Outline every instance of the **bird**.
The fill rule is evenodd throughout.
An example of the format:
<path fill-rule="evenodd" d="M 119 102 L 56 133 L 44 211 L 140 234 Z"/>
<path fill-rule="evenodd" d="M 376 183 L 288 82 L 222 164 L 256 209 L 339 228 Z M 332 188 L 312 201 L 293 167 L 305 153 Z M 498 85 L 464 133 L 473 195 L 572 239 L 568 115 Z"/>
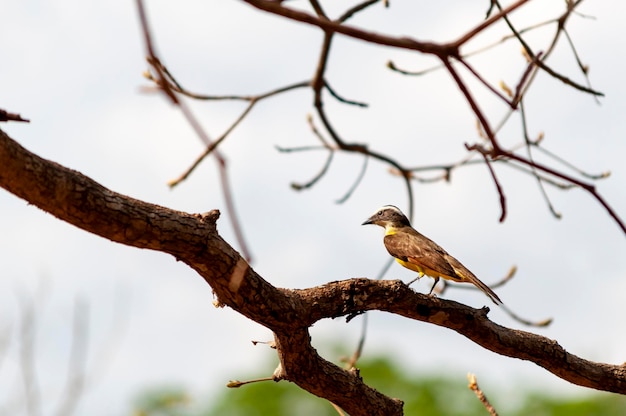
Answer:
<path fill-rule="evenodd" d="M 398 263 L 406 268 L 419 273 L 418 277 L 408 284 L 426 275 L 436 279 L 428 295 L 431 295 L 440 278 L 457 282 L 466 282 L 471 283 L 483 292 L 497 305 L 502 305 L 502 302 L 496 293 L 479 279 L 459 261 L 448 253 L 436 243 L 413 228 L 405 214 L 398 208 L 392 205 L 385 205 L 379 209 L 361 225 L 374 224 L 385 228 L 384 244 L 390 255 L 395 258 Z"/>

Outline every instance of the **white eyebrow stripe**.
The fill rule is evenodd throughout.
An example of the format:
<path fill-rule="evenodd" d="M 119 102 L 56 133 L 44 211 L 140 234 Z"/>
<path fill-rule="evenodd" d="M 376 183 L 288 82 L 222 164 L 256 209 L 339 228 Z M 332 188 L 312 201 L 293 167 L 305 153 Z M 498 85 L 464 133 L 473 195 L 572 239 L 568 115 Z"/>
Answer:
<path fill-rule="evenodd" d="M 400 214 L 404 215 L 400 209 L 395 206 L 391 205 L 385 205 L 376 210 L 376 213 L 385 210 L 389 210 L 394 211 Z"/>

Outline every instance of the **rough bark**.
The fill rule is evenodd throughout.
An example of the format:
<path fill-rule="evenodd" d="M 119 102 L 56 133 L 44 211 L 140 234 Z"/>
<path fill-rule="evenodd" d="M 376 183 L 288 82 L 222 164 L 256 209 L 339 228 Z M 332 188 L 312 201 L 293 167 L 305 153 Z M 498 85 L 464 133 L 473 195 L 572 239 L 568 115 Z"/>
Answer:
<path fill-rule="evenodd" d="M 214 210 L 204 214 L 189 214 L 137 200 L 110 190 L 78 172 L 32 154 L 0 130 L 0 187 L 66 222 L 92 233 L 122 244 L 169 253 L 195 270 L 212 288 L 220 305 L 230 307 L 274 332 L 281 368 L 275 377 L 293 382 L 309 392 L 332 401 L 351 415 L 402 415 L 402 401 L 388 397 L 366 385 L 355 370 L 347 371 L 321 358 L 311 344 L 308 328 L 318 320 L 356 314 L 370 310 L 378 310 L 450 328 L 488 349 L 497 353 L 534 362 L 567 381 L 586 387 L 626 394 L 626 367 L 592 362 L 567 353 L 557 342 L 528 332 L 505 328 L 490 321 L 487 316 L 488 308 L 477 310 L 458 303 L 416 293 L 400 281 L 377 281 L 366 279 L 351 279 L 302 290 L 288 290 L 274 287 L 257 274 L 249 265 L 218 233 L 216 226 L 219 212 Z"/>

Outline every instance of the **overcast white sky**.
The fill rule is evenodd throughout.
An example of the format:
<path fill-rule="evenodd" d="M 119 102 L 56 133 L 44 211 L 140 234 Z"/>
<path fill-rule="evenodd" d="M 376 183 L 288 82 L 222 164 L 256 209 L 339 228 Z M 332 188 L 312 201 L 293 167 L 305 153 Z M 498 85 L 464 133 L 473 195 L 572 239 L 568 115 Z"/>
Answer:
<path fill-rule="evenodd" d="M 88 388 L 77 414 L 104 415 L 127 413 L 133 399 L 144 387 L 181 384 L 200 396 L 219 394 L 227 380 L 265 372 L 273 353 L 249 341 L 271 339 L 271 333 L 230 310 L 213 308 L 211 289 L 194 272 L 167 255 L 117 245 L 63 223 L 4 191 L 0 191 L 0 331 L 9 337 L 8 350 L 0 355 L 0 410 L 7 414 L 24 414 L 19 350 L 20 304 L 37 299 L 36 368 L 45 414 L 52 413 L 62 390 L 68 365 L 74 303 L 77 298 L 88 304 Z M 141 93 L 144 53 L 133 1 L 85 2 L 68 0 L 52 2 L 6 2 L 0 17 L 0 108 L 19 113 L 33 122 L 1 127 L 31 151 L 88 175 L 113 190 L 154 203 L 190 212 L 225 211 L 214 160 L 206 160 L 188 181 L 171 191 L 165 183 L 185 170 L 204 148 L 180 114 L 159 95 Z M 456 171 L 450 184 L 415 185 L 416 227 L 442 245 L 488 283 L 499 279 L 513 263 L 520 267 L 516 279 L 496 291 L 508 306 L 529 319 L 555 318 L 551 327 L 534 331 L 554 339 L 571 352 L 592 360 L 618 364 L 626 360 L 624 235 L 595 200 L 582 190 L 547 190 L 562 219 L 553 219 L 533 179 L 501 166 L 497 170 L 508 199 L 508 218 L 500 225 L 498 197 L 483 165 Z M 254 256 L 253 267 L 270 282 L 281 287 L 301 288 L 353 277 L 375 277 L 387 258 L 380 229 L 359 224 L 383 203 L 408 207 L 403 183 L 386 172 L 388 167 L 372 161 L 362 184 L 346 204 L 335 204 L 357 177 L 363 158 L 339 153 L 325 177 L 312 190 L 293 192 L 290 182 L 306 182 L 318 172 L 325 160 L 324 152 L 280 154 L 274 148 L 318 144 L 305 122 L 312 109 L 312 93 L 301 89 L 261 103 L 224 144 L 237 209 Z M 342 96 L 372 104 L 368 110 L 344 106 L 327 97 L 327 109 L 346 140 L 366 143 L 410 166 L 451 162 L 465 156 L 464 143 L 476 140 L 473 116 L 446 74 L 438 71 L 424 78 L 405 78 L 384 68 L 389 59 L 408 69 L 423 69 L 434 61 L 423 56 L 371 46 L 337 37 L 333 46 L 327 79 Z M 158 50 L 166 65 L 188 89 L 209 94 L 253 94 L 307 79 L 313 74 L 322 35 L 317 30 L 265 16 L 239 1 L 148 2 L 147 6 Z M 570 34 L 589 70 L 593 87 L 606 93 L 599 106 L 592 98 L 542 74 L 527 100 L 530 134 L 546 133 L 545 146 L 591 174 L 611 170 L 611 177 L 598 183 L 598 190 L 621 216 L 626 218 L 624 88 L 624 5 L 588 0 L 579 10 L 596 18 L 571 17 Z M 365 354 L 391 353 L 413 372 L 445 372 L 462 379 L 469 370 L 477 374 L 484 391 L 533 383 L 533 387 L 580 394 L 587 390 L 572 386 L 532 364 L 491 354 L 449 330 L 382 313 L 372 313 Z M 375 6 L 352 22 L 378 31 L 430 40 L 452 40 L 484 15 L 486 2 L 475 7 L 459 0 L 439 9 L 423 2 L 392 2 L 390 10 Z M 518 46 L 512 44 L 472 60 L 496 85 L 501 79 L 514 86 L 524 64 Z M 361 322 L 321 321 L 312 330 L 314 343 L 326 354 L 331 343 L 355 346 Z M 215 138 L 245 109 L 242 103 L 192 104 L 193 111 Z M 553 0 L 520 12 L 517 23 L 537 22 L 558 16 L 563 1 Z M 564 38 L 549 64 L 568 76 L 582 82 Z M 489 301 L 479 292 L 451 289 L 444 296 L 478 307 Z M 496 124 L 506 111 L 499 102 L 479 93 L 488 116 Z M 501 134 L 504 143 L 520 142 L 520 121 L 514 117 Z M 227 241 L 236 245 L 228 219 L 223 215 L 218 228 Z M 386 278 L 412 279 L 413 274 L 394 264 Z M 478 48 L 505 33 L 493 29 L 472 44 Z M 494 307 L 492 318 L 504 326 L 521 327 Z M 535 48 L 543 45 L 550 30 L 530 36 Z M 432 282 L 425 278 L 415 288 L 427 291 Z M 337 1 L 337 13 L 350 5 Z"/>

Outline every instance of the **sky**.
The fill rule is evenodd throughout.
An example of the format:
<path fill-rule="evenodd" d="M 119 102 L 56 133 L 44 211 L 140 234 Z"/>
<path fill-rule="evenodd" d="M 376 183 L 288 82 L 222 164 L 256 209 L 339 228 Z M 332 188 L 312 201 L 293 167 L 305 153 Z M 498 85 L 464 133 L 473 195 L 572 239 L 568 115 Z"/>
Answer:
<path fill-rule="evenodd" d="M 271 340 L 269 331 L 226 308 L 215 309 L 211 289 L 197 274 L 168 255 L 118 245 L 62 222 L 4 191 L 0 195 L 0 414 L 25 414 L 24 345 L 32 345 L 33 367 L 42 414 L 52 414 L 61 404 L 70 362 L 75 315 L 84 323 L 86 388 L 75 414 L 106 415 L 128 413 L 140 391 L 157 386 L 182 386 L 203 401 L 220 394 L 228 380 L 270 374 L 275 352 L 250 340 Z M 86 2 L 67 0 L 52 2 L 8 2 L 0 16 L 0 107 L 32 120 L 30 124 L 5 124 L 0 127 L 33 153 L 79 171 L 115 191 L 153 203 L 193 213 L 222 210 L 218 229 L 227 242 L 238 248 L 225 208 L 215 159 L 206 159 L 188 180 L 171 190 L 166 183 L 186 170 L 204 148 L 178 110 L 150 88 L 142 74 L 147 68 L 135 5 L 132 1 Z M 490 315 L 500 325 L 528 330 L 558 341 L 567 351 L 596 362 L 623 363 L 626 337 L 621 328 L 626 315 L 625 238 L 617 225 L 586 191 L 545 188 L 561 219 L 552 216 L 534 178 L 498 164 L 495 168 L 507 198 L 507 219 L 500 224 L 498 196 L 486 167 L 479 165 L 456 170 L 449 183 L 415 184 L 415 227 L 447 249 L 487 284 L 499 280 L 513 264 L 519 268 L 515 279 L 495 291 L 510 308 L 527 319 L 555 319 L 547 329 L 526 328 L 494 306 Z M 383 164 L 370 160 L 363 180 L 346 203 L 336 203 L 352 187 L 364 161 L 359 155 L 337 153 L 327 173 L 314 187 L 298 192 L 290 184 L 307 182 L 321 170 L 327 156 L 323 150 L 281 153 L 276 148 L 320 145 L 305 121 L 313 111 L 311 91 L 301 89 L 262 101 L 219 148 L 226 158 L 237 211 L 253 256 L 252 267 L 274 286 L 304 289 L 339 279 L 376 276 L 389 258 L 382 245 L 382 229 L 359 225 L 382 204 L 408 207 L 404 184 Z M 428 57 L 335 37 L 326 79 L 341 96 L 371 104 L 367 109 L 343 105 L 326 96 L 326 108 L 337 129 L 348 142 L 365 143 L 410 167 L 454 162 L 466 156 L 465 144 L 478 141 L 474 118 L 449 76 L 440 70 L 423 77 L 405 77 L 386 69 L 387 60 L 412 71 L 427 68 L 435 62 Z M 146 5 L 159 56 L 185 88 L 204 94 L 258 94 L 312 77 L 322 39 L 320 31 L 266 15 L 239 1 L 184 2 L 149 1 Z M 591 174 L 610 171 L 610 177 L 597 182 L 597 189 L 619 215 L 626 219 L 625 121 L 624 60 L 619 54 L 625 37 L 620 4 L 586 1 L 571 19 L 568 32 L 582 61 L 589 66 L 590 85 L 606 94 L 598 101 L 540 73 L 525 103 L 530 137 L 545 134 L 544 147 Z M 370 313 L 365 355 L 391 354 L 409 371 L 462 377 L 473 371 L 484 391 L 530 387 L 566 394 L 583 394 L 589 390 L 571 385 L 531 363 L 499 356 L 446 329 L 375 311 Z M 452 40 L 481 20 L 485 6 L 454 1 L 441 9 L 418 2 L 392 2 L 389 10 L 376 5 L 350 22 L 379 32 L 437 41 Z M 495 86 L 502 80 L 513 87 L 525 65 L 518 45 L 511 43 L 475 57 L 470 60 Z M 314 344 L 328 360 L 338 361 L 333 345 L 343 345 L 348 355 L 359 339 L 360 321 L 336 319 L 317 322 L 311 330 Z M 186 102 L 212 138 L 217 137 L 244 111 L 245 102 Z M 558 17 L 563 1 L 533 2 L 513 17 L 520 27 Z M 567 77 L 585 83 L 564 37 L 548 63 Z M 493 125 L 507 114 L 503 104 L 470 82 Z M 490 302 L 479 292 L 450 288 L 443 296 L 478 308 Z M 522 141 L 520 116 L 514 115 L 500 132 L 502 143 L 513 144 Z M 501 26 L 487 31 L 468 46 L 468 52 L 497 40 L 506 32 Z M 528 34 L 531 45 L 541 51 L 552 32 L 553 27 Z M 30 308 L 34 308 L 33 343 L 26 343 L 22 329 Z M 410 280 L 415 275 L 394 263 L 384 278 Z M 352 4 L 342 0 L 327 12 L 336 16 Z M 427 292 L 433 281 L 423 278 L 414 289 Z M 306 7 L 306 2 L 292 1 L 293 7 Z M 538 161 L 555 163 L 538 153 Z"/>

